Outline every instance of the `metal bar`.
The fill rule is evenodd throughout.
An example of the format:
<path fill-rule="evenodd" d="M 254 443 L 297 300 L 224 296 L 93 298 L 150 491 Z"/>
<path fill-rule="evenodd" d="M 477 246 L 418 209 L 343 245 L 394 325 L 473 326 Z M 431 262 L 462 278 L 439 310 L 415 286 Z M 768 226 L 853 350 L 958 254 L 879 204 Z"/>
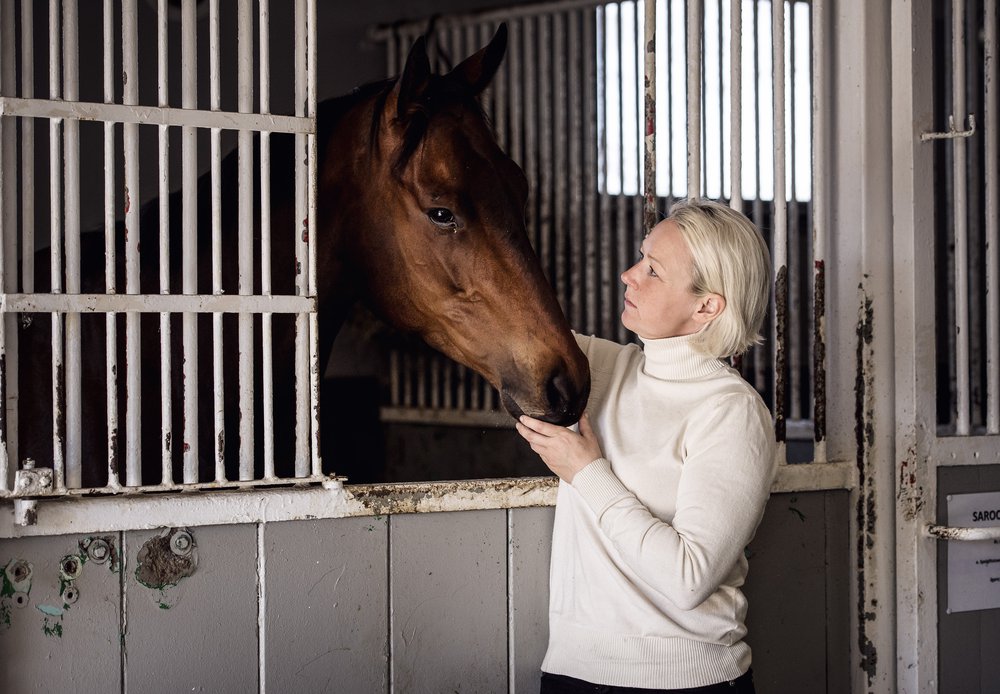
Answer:
<path fill-rule="evenodd" d="M 988 527 L 954 527 L 931 524 L 926 524 L 923 529 L 923 535 L 926 537 L 951 541 L 1000 541 L 1000 526 Z"/>
<path fill-rule="evenodd" d="M 987 352 L 986 356 L 987 396 L 986 431 L 990 434 L 1000 433 L 1000 227 L 1000 152 L 997 129 L 1000 125 L 997 95 L 998 77 L 997 56 L 998 42 L 998 2 L 985 2 L 984 7 L 984 104 L 985 168 L 984 177 L 985 199 L 985 246 L 988 250 L 986 262 L 987 324 Z"/>
<path fill-rule="evenodd" d="M 20 174 L 22 187 L 21 220 L 21 242 L 23 250 L 21 262 L 22 285 L 25 291 L 34 291 L 35 258 L 35 123 L 33 118 L 21 118 L 22 143 L 21 164 Z M 23 98 L 31 100 L 34 96 L 34 45 L 33 10 L 35 3 L 23 1 L 20 5 L 21 17 L 21 93 Z M 6 23 L 4 25 L 13 33 L 13 23 Z M 11 382 L 8 378 L 8 395 L 12 394 L 10 390 Z M 14 336 L 10 335 L 8 345 L 9 349 Z M 9 442 L 13 440 L 9 435 Z"/>
<path fill-rule="evenodd" d="M 656 95 L 656 8 L 657 0 L 644 0 L 644 39 L 642 43 L 644 59 L 645 89 L 644 107 L 643 111 L 645 127 L 643 131 L 644 135 L 643 167 L 644 175 L 644 231 L 648 234 L 656 223 L 657 200 L 656 191 Z"/>
<path fill-rule="evenodd" d="M 563 270 L 568 278 L 568 294 L 565 298 L 570 304 L 564 308 L 572 324 L 578 331 L 583 329 L 583 310 L 586 303 L 586 286 L 583 275 L 585 247 L 585 236 L 579 232 L 583 228 L 584 202 L 583 179 L 585 175 L 580 165 L 584 157 L 583 150 L 590 147 L 590 140 L 582 139 L 583 117 L 582 92 L 588 89 L 590 83 L 581 82 L 580 16 L 578 12 L 572 12 L 566 18 L 568 81 L 567 127 L 569 187 L 568 204 L 568 224 L 559 229 L 560 236 L 566 237 L 568 267 Z M 588 43 L 587 37 L 583 37 L 581 42 Z"/>
<path fill-rule="evenodd" d="M 0 98 L 0 115 L 39 118 L 72 119 L 142 125 L 164 125 L 173 127 L 208 128 L 254 132 L 264 130 L 287 133 L 305 133 L 314 132 L 315 124 L 304 116 L 290 116 L 250 113 L 243 114 L 225 111 L 198 110 L 194 105 L 190 108 L 164 108 L 131 104 L 120 104 L 67 101 L 52 102 L 44 99 L 30 99 L 4 96 Z"/>
<path fill-rule="evenodd" d="M 764 224 L 765 207 L 762 199 L 761 180 L 762 139 L 761 98 L 761 71 L 760 62 L 763 49 L 760 39 L 760 26 L 762 21 L 759 3 L 755 2 L 752 4 L 753 20 L 753 58 L 754 150 L 754 195 L 752 209 L 752 218 L 762 229 Z M 771 357 L 773 350 L 773 339 L 769 339 L 766 343 L 754 352 L 754 385 L 758 391 L 765 392 L 767 378 L 767 366 L 774 363 Z"/>
<path fill-rule="evenodd" d="M 214 477 L 216 481 L 226 480 L 225 461 L 226 438 L 225 433 L 225 389 L 223 316 L 215 313 L 212 318 L 213 344 L 213 443 Z M 218 295 L 223 294 L 222 258 L 221 129 L 213 128 L 210 135 L 211 161 L 212 229 L 212 293 Z M 213 111 L 221 109 L 221 76 L 220 19 L 219 0 L 209 0 L 210 107 Z"/>
<path fill-rule="evenodd" d="M 54 119 L 49 121 L 50 139 L 50 272 L 52 293 L 63 292 L 62 277 L 62 225 L 63 221 L 62 206 L 62 150 L 61 121 Z M 51 313 L 53 444 L 54 485 L 56 489 L 65 489 L 64 428 L 64 394 L 62 386 L 64 367 L 62 315 Z M 61 62 L 60 48 L 61 20 L 58 0 L 49 0 L 49 98 L 55 100 L 61 98 L 60 66 Z"/>
<path fill-rule="evenodd" d="M 315 297 L 284 295 L 258 295 L 244 296 L 228 294 L 219 295 L 147 294 L 38 294 L 15 294 L 0 294 L 0 312 L 28 312 L 133 313 L 183 312 L 196 313 L 308 313 L 316 310 L 317 302 Z"/>
<path fill-rule="evenodd" d="M 263 313 L 262 318 L 262 398 L 263 421 L 264 479 L 275 478 L 274 453 L 273 363 L 272 337 L 272 313 Z M 261 244 L 261 293 L 266 296 L 272 295 L 271 241 L 271 163 L 270 132 L 260 132 L 260 222 Z M 259 0 L 259 16 L 258 20 L 259 42 L 259 111 L 265 114 L 270 112 L 270 99 L 269 0 Z"/>
<path fill-rule="evenodd" d="M 616 220 L 614 237 L 616 241 L 618 265 L 624 268 L 630 264 L 626 259 L 633 257 L 636 249 L 629 247 L 626 230 L 625 201 L 625 137 L 624 133 L 625 109 L 625 85 L 630 82 L 625 72 L 625 56 L 624 45 L 626 41 L 624 30 L 624 3 L 618 3 L 615 7 L 616 13 L 615 36 L 618 76 L 617 82 L 620 87 L 617 97 L 617 112 L 615 116 L 618 124 L 618 135 L 617 142 L 608 144 L 616 148 L 617 156 L 619 184 L 618 195 L 614 200 L 616 212 Z M 615 306 L 620 308 L 623 304 L 625 287 L 618 281 L 615 285 Z M 613 325 L 617 341 L 624 342 L 627 338 L 626 330 L 620 321 L 615 321 Z"/>
<path fill-rule="evenodd" d="M 600 109 L 598 117 L 599 157 L 598 168 L 603 177 L 603 185 L 600 190 L 598 203 L 599 221 L 597 227 L 602 230 L 599 239 L 600 275 L 599 296 L 599 334 L 609 338 L 616 334 L 614 326 L 614 314 L 618 306 L 613 302 L 616 295 L 617 277 L 613 270 L 612 249 L 612 234 L 609 187 L 609 173 L 608 154 L 609 150 L 608 121 L 610 116 L 608 109 L 610 102 L 606 89 L 608 73 L 608 15 L 610 6 L 606 5 L 599 8 L 597 15 L 597 42 L 600 60 L 597 72 L 597 103 Z"/>
<path fill-rule="evenodd" d="M 161 484 L 172 484 L 173 480 L 171 447 L 172 437 L 172 392 L 171 318 L 169 313 L 160 313 L 160 367 L 161 431 L 160 441 L 161 451 Z M 169 156 L 169 128 L 161 125 L 158 129 L 159 175 L 159 289 L 162 294 L 170 293 Z M 169 103 L 168 64 L 168 13 L 167 0 L 158 0 L 157 13 L 157 74 L 157 105 L 164 108 Z"/>
<path fill-rule="evenodd" d="M 78 488 L 82 483 L 82 448 L 81 379 L 82 375 L 80 314 L 68 313 L 65 317 L 65 347 L 66 485 Z M 64 147 L 65 205 L 64 224 L 66 289 L 67 293 L 78 293 L 80 289 L 80 168 L 79 122 L 71 119 L 64 122 Z M 63 0 L 63 98 L 76 101 L 79 96 L 79 40 L 77 0 Z"/>
<path fill-rule="evenodd" d="M 182 315 L 183 377 L 183 482 L 194 483 L 199 481 L 199 440 L 198 399 L 199 387 L 197 314 L 187 311 Z M 181 131 L 182 157 L 182 293 L 190 295 L 198 293 L 197 205 L 197 130 L 191 126 L 184 126 Z M 182 0 L 181 16 L 182 108 L 197 108 L 197 24 L 195 0 Z"/>
<path fill-rule="evenodd" d="M 730 7 L 730 110 L 729 130 L 730 150 L 730 207 L 738 212 L 743 212 L 742 179 L 742 0 L 732 0 Z"/>
<path fill-rule="evenodd" d="M 827 96 L 828 75 L 825 16 L 826 0 L 813 0 L 811 7 L 811 80 L 813 95 L 811 102 L 812 132 L 812 180 L 813 316 L 813 389 L 813 403 L 814 449 L 813 458 L 815 462 L 826 462 L 826 293 L 825 270 L 827 247 L 827 119 L 825 107 Z"/>
<path fill-rule="evenodd" d="M 107 313 L 105 320 L 106 339 L 105 344 L 107 433 L 107 464 L 108 468 L 107 485 L 112 488 L 118 488 L 120 484 L 118 446 L 119 421 L 118 390 L 117 320 L 115 313 Z M 105 289 L 107 294 L 115 294 L 117 287 L 116 269 L 117 257 L 115 201 L 114 147 L 115 140 L 113 123 L 105 122 L 103 135 L 104 189 Z M 105 102 L 110 103 L 114 100 L 114 15 L 113 0 L 104 0 L 103 15 L 103 97 Z M 35 288 L 24 283 L 24 291 L 30 293 Z"/>
<path fill-rule="evenodd" d="M 297 477 L 307 476 L 310 465 L 309 442 L 310 438 L 309 409 L 309 367 L 308 322 L 305 315 L 297 315 L 295 319 L 295 370 L 296 416 L 295 473 Z M 295 179 L 296 183 L 295 208 L 296 293 L 302 297 L 308 293 L 308 247 L 304 237 L 307 233 L 307 172 L 306 152 L 307 144 L 304 136 L 298 133 L 295 138 Z M 306 116 L 307 96 L 306 74 L 307 64 L 307 26 L 305 0 L 295 0 L 295 80 L 294 91 L 296 116 Z"/>
<path fill-rule="evenodd" d="M 6 290 L 8 284 L 16 284 L 17 269 L 16 180 L 10 175 L 16 171 L 16 120 L 0 118 L 0 289 Z M 8 491 L 11 487 L 10 451 L 8 447 L 9 433 L 16 428 L 16 411 L 12 420 L 6 402 L 17 402 L 10 395 L 7 385 L 12 374 L 17 372 L 17 360 L 8 361 L 8 330 L 13 335 L 16 331 L 16 316 L 0 315 L 0 362 L 3 366 L 0 376 L 0 394 L 4 394 L 0 406 L 0 491 Z M 16 57 L 14 23 L 14 0 L 7 0 L 0 4 L 0 94 L 15 90 L 16 79 L 15 62 Z M 17 461 L 16 452 L 12 459 Z"/>
<path fill-rule="evenodd" d="M 701 196 L 701 155 L 702 89 L 702 40 L 703 6 L 702 0 L 690 0 L 687 4 L 687 30 L 686 37 L 687 59 L 687 132 L 688 136 L 687 169 L 687 193 L 689 197 Z"/>
<path fill-rule="evenodd" d="M 553 130 L 554 100 L 554 83 L 562 80 L 553 79 L 554 62 L 551 55 L 553 36 L 550 16 L 536 17 L 538 32 L 538 59 L 537 66 L 539 103 L 539 158 L 538 185 L 540 213 L 537 219 L 539 239 L 538 253 L 549 282 L 554 288 L 558 288 L 558 274 L 556 270 L 554 240 L 553 220 L 557 213 L 555 207 L 558 202 L 555 198 L 556 189 L 555 180 L 554 141 L 560 136 Z"/>
<path fill-rule="evenodd" d="M 598 160 L 601 155 L 597 139 L 598 127 L 598 107 L 597 93 L 594 86 L 596 79 L 596 62 L 595 43 L 595 11 L 582 10 L 583 77 L 582 81 L 583 103 L 583 164 L 585 193 L 583 197 L 584 215 L 584 230 L 583 249 L 584 259 L 585 315 L 583 324 L 575 327 L 586 334 L 594 334 L 598 329 L 598 293 L 599 285 L 597 259 L 597 229 L 595 192 L 598 192 Z"/>
<path fill-rule="evenodd" d="M 238 316 L 239 386 L 239 478 L 244 481 L 253 477 L 255 438 L 254 405 L 254 372 L 253 315 L 242 313 Z M 253 144 L 251 132 L 240 131 L 238 135 L 238 179 L 239 183 L 238 204 L 239 231 L 238 246 L 238 293 L 242 296 L 252 295 L 254 275 L 253 238 L 254 233 L 253 214 L 254 199 Z M 253 110 L 253 16 L 251 12 L 251 0 L 239 0 L 237 25 L 238 45 L 238 110 L 244 114 Z"/>
<path fill-rule="evenodd" d="M 309 264 L 308 296 L 314 298 L 318 295 L 317 274 L 318 268 L 317 261 L 318 227 L 317 223 L 318 145 L 315 133 L 307 135 L 307 162 L 309 174 L 309 189 L 307 199 L 307 240 Z M 310 315 L 310 353 L 311 387 L 310 414 L 312 429 L 311 452 L 312 474 L 319 475 L 322 471 L 322 464 L 320 444 L 320 399 L 321 381 L 326 364 L 320 363 L 318 313 L 314 310 Z M 315 0 L 310 0 L 307 4 L 308 53 L 307 60 L 307 117 L 315 123 L 317 115 L 317 17 Z"/>
<path fill-rule="evenodd" d="M 796 88 L 794 56 L 796 38 L 793 2 L 789 8 L 789 22 L 786 28 L 787 38 L 783 45 L 782 52 L 791 75 L 788 80 L 790 115 L 786 122 L 788 137 L 786 149 L 790 141 L 791 156 L 787 157 L 788 174 L 786 180 L 791 184 L 789 197 L 792 213 L 788 216 L 786 206 L 786 240 L 789 247 L 788 254 L 792 260 L 788 263 L 788 287 L 786 301 L 786 348 L 789 355 L 790 367 L 786 374 L 787 391 L 789 395 L 789 416 L 792 421 L 803 419 L 801 391 L 801 367 L 803 363 L 804 342 L 798 338 L 802 334 L 800 328 L 804 319 L 804 312 L 800 310 L 807 302 L 801 301 L 802 269 L 799 259 L 805 256 L 802 247 L 805 241 L 799 229 L 799 209 L 796 185 L 796 158 L 795 153 L 797 145 L 796 112 Z"/>
<path fill-rule="evenodd" d="M 553 238 L 550 247 L 554 255 L 554 284 L 556 295 L 567 312 L 570 308 L 566 257 L 567 253 L 566 215 L 568 194 L 567 185 L 574 171 L 567 166 L 568 145 L 567 130 L 568 125 L 566 80 L 559 75 L 565 70 L 566 31 L 563 13 L 556 13 L 551 18 L 551 36 L 552 56 L 549 64 L 552 96 L 551 122 L 554 130 L 552 134 L 554 167 L 551 171 L 560 173 L 551 177 L 553 187 L 552 206 L 550 218 L 552 222 L 549 232 Z M 563 172 L 570 172 L 569 177 Z M 569 228 L 577 229 L 576 225 Z"/>
<path fill-rule="evenodd" d="M 968 236 L 967 144 L 965 138 L 957 138 L 953 140 L 954 236 L 954 264 L 955 322 L 954 326 L 956 383 L 956 434 L 962 436 L 970 432 L 969 312 L 968 273 L 969 269 Z M 966 112 L 965 17 L 965 0 L 954 0 L 952 7 L 953 113 L 953 119 L 963 118 Z"/>
<path fill-rule="evenodd" d="M 785 139 L 785 78 L 784 49 L 785 39 L 784 2 L 772 3 L 772 74 L 774 150 L 774 183 L 773 194 L 774 216 L 773 222 L 774 236 L 772 242 L 775 272 L 775 319 L 772 328 L 775 350 L 774 373 L 774 403 L 776 439 L 781 443 L 785 438 L 785 380 L 787 373 L 785 359 L 787 340 L 787 311 L 788 305 L 787 282 L 788 261 L 787 210 L 785 179 L 786 152 Z"/>

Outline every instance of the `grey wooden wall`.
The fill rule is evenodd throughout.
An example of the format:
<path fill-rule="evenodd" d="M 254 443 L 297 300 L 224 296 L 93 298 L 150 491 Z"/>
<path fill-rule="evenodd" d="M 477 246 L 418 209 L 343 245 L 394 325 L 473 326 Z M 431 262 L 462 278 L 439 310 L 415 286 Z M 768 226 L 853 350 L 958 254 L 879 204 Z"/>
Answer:
<path fill-rule="evenodd" d="M 9 694 L 24 692 L 254 692 L 262 679 L 268 692 L 535 692 L 546 639 L 547 566 L 553 508 L 532 508 L 382 516 L 191 528 L 198 566 L 185 578 L 168 551 L 158 564 L 146 557 L 137 578 L 139 552 L 159 541 L 160 531 L 138 531 L 99 536 L 59 536 L 0 541 L 0 562 L 7 567 L 0 605 L 0 691 Z M 750 552 L 750 640 L 759 692 L 848 691 L 848 505 L 846 492 L 775 494 Z M 90 541 L 108 538 L 115 554 L 101 564 L 86 554 Z M 78 577 L 70 579 L 59 573 L 65 557 L 81 559 Z M 15 570 L 19 559 L 30 564 L 29 587 Z M 151 581 L 149 567 L 161 572 Z"/>

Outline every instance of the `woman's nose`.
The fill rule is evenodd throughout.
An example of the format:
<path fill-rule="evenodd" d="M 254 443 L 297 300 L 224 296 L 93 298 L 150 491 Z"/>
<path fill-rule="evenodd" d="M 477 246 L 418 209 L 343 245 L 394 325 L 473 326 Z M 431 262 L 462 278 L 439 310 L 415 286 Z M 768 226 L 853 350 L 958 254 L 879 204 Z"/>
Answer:
<path fill-rule="evenodd" d="M 630 274 L 634 266 L 621 273 L 620 278 L 621 280 L 627 287 L 632 288 L 634 283 L 632 282 Z"/>

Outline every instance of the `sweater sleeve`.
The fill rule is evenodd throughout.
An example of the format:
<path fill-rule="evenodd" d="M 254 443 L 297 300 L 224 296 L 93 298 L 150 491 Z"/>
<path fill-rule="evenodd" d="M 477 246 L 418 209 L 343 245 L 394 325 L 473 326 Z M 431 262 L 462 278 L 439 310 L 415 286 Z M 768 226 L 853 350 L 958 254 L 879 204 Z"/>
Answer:
<path fill-rule="evenodd" d="M 675 514 L 669 523 L 654 516 L 614 474 L 608 460 L 598 459 L 576 474 L 572 485 L 595 513 L 602 532 L 610 539 L 627 565 L 654 590 L 664 595 L 681 609 L 692 610 L 713 594 L 735 565 L 756 530 L 768 498 L 775 471 L 773 430 L 769 413 L 756 397 L 748 394 L 730 394 L 695 410 L 684 443 L 684 461 L 678 488 Z"/>

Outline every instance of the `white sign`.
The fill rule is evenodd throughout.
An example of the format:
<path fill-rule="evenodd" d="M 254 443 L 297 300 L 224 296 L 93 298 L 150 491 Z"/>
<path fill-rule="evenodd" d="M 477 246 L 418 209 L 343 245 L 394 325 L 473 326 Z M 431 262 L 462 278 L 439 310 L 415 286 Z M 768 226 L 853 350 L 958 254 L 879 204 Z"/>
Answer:
<path fill-rule="evenodd" d="M 1000 608 L 1000 540 L 960 541 L 948 541 L 948 613 Z M 1000 526 L 1000 492 L 957 494 L 947 496 L 948 525 L 952 527 L 989 527 Z"/>

